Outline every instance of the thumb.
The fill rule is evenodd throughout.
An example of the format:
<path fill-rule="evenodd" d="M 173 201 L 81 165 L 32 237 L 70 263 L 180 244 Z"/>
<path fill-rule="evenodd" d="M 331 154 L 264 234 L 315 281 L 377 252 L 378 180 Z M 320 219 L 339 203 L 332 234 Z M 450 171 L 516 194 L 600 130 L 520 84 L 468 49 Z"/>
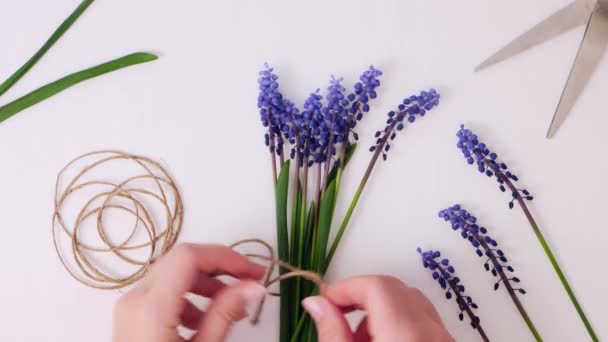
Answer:
<path fill-rule="evenodd" d="M 302 302 L 303 306 L 312 317 L 315 323 L 317 330 L 319 342 L 350 342 L 354 341 L 354 337 L 342 312 L 325 298 L 321 296 L 306 297 Z"/>
<path fill-rule="evenodd" d="M 192 341 L 199 342 L 220 342 L 225 340 L 234 322 L 238 321 L 245 317 L 247 304 L 260 300 L 266 295 L 267 291 L 264 287 L 252 281 L 245 281 L 233 286 L 227 287 L 219 292 L 213 299 L 200 324 L 198 332 Z"/>

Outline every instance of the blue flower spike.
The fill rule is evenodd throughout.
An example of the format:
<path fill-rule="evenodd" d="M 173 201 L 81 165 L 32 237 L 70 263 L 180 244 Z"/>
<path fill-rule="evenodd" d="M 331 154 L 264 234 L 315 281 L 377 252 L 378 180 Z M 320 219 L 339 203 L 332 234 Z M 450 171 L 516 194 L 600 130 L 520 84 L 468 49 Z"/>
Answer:
<path fill-rule="evenodd" d="M 260 76 L 258 80 L 259 93 L 257 103 L 260 112 L 260 116 L 263 126 L 267 128 L 265 136 L 265 143 L 269 148 L 272 153 L 283 156 L 283 148 L 285 140 L 294 141 L 297 130 L 294 124 L 296 118 L 299 114 L 298 110 L 292 102 L 284 98 L 279 89 L 278 77 L 274 72 L 272 67 L 265 63 L 264 68 L 259 74 Z"/>
<path fill-rule="evenodd" d="M 537 341 L 542 341 L 542 339 L 516 294 L 526 294 L 525 290 L 518 286 L 521 280 L 517 277 L 512 275 L 514 268 L 509 264 L 504 252 L 498 248 L 498 244 L 488 233 L 487 229 L 479 224 L 477 218 L 471 214 L 460 205 L 456 204 L 439 212 L 438 216 L 450 224 L 453 230 L 459 232 L 462 237 L 468 241 L 475 250 L 478 257 L 485 257 L 484 268 L 494 276 L 500 278 L 492 285 L 495 291 L 499 289 L 502 284 L 508 293 L 519 312 Z"/>
<path fill-rule="evenodd" d="M 534 198 L 527 189 L 521 189 L 514 186 L 513 182 L 517 182 L 519 178 L 509 170 L 506 164 L 498 159 L 498 155 L 494 152 L 490 150 L 486 144 L 480 141 L 478 137 L 475 133 L 461 125 L 457 133 L 458 141 L 457 146 L 462 152 L 468 164 L 475 164 L 479 172 L 484 174 L 489 177 L 494 177 L 499 184 L 499 188 L 502 192 L 506 192 L 508 187 L 511 193 L 512 198 L 508 205 L 511 210 L 514 206 L 514 202 L 520 199 L 530 201 Z"/>
<path fill-rule="evenodd" d="M 323 162 L 325 158 L 323 142 L 321 139 L 322 136 L 327 138 L 329 136 L 327 123 L 326 125 L 322 112 L 323 108 L 322 100 L 323 98 L 319 93 L 321 89 L 318 89 L 309 95 L 304 104 L 304 110 L 298 124 L 300 128 L 300 146 L 302 146 L 302 158 L 308 158 L 308 167 L 312 166 L 315 162 L 319 163 Z"/>
<path fill-rule="evenodd" d="M 432 250 L 424 251 L 419 247 L 417 250 L 421 256 L 423 266 L 431 271 L 433 279 L 437 281 L 441 288 L 446 291 L 445 296 L 448 300 L 454 297 L 460 311 L 458 316 L 462 321 L 466 312 L 471 321 L 471 326 L 479 332 L 485 342 L 490 340 L 481 326 L 479 317 L 472 311 L 478 307 L 471 297 L 465 294 L 465 289 L 460 280 L 455 274 L 455 269 L 450 264 L 449 260 L 445 258 L 441 258 L 441 252 Z"/>
<path fill-rule="evenodd" d="M 260 112 L 260 116 L 263 126 L 268 128 L 265 137 L 265 143 L 273 153 L 277 151 L 277 144 L 275 140 L 276 135 L 280 135 L 280 120 L 278 114 L 283 103 L 283 97 L 279 90 L 278 77 L 273 71 L 273 69 L 267 64 L 265 64 L 265 69 L 260 72 L 258 82 L 259 87 L 258 106 Z"/>
<path fill-rule="evenodd" d="M 347 98 L 351 103 L 350 107 L 348 110 L 349 114 L 347 122 L 347 126 L 352 133 L 354 140 L 357 141 L 358 137 L 357 133 L 353 131 L 356 126 L 358 121 L 361 121 L 364 115 L 370 111 L 370 102 L 377 97 L 376 89 L 381 85 L 379 78 L 383 73 L 372 65 L 360 77 L 358 82 L 354 86 L 354 92 L 350 93 Z"/>
<path fill-rule="evenodd" d="M 439 104 L 440 95 L 433 88 L 428 91 L 423 91 L 417 96 L 411 96 L 403 100 L 402 104 L 399 105 L 396 110 L 391 111 L 387 114 L 388 118 L 384 130 L 375 132 L 376 143 L 369 149 L 372 152 L 379 151 L 382 155 L 383 160 L 387 160 L 387 154 L 391 147 L 390 141 L 395 139 L 398 131 L 402 131 L 407 123 L 411 124 L 415 122 L 418 117 L 423 117 L 431 110 Z"/>
<path fill-rule="evenodd" d="M 508 277 L 505 271 L 513 273 L 514 269 L 508 262 L 504 252 L 498 248 L 498 244 L 488 233 L 487 228 L 479 225 L 476 217 L 472 215 L 458 204 L 456 204 L 439 212 L 439 217 L 450 224 L 454 231 L 458 231 L 463 238 L 470 242 L 471 246 L 475 249 L 476 253 L 479 257 L 486 257 L 483 267 L 495 277 L 499 276 L 501 278 L 493 285 L 496 291 L 502 282 L 508 288 L 509 292 L 518 292 L 522 294 L 527 293 L 522 288 L 513 288 L 511 283 L 518 283 L 521 281 L 516 277 Z"/>

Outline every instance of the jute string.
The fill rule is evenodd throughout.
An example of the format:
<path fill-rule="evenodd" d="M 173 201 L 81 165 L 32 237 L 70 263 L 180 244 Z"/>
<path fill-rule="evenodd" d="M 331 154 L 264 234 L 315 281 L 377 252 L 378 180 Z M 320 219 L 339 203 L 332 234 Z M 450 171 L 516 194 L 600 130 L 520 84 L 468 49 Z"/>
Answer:
<path fill-rule="evenodd" d="M 89 287 L 106 290 L 119 289 L 134 283 L 143 277 L 155 261 L 170 250 L 176 242 L 182 228 L 183 218 L 183 206 L 181 196 L 175 183 L 166 170 L 161 164 L 149 158 L 110 150 L 103 150 L 85 154 L 70 161 L 58 174 L 55 187 L 55 207 L 52 220 L 53 243 L 57 254 L 63 266 L 74 279 Z M 314 272 L 299 269 L 277 258 L 271 245 L 261 239 L 245 239 L 230 245 L 233 249 L 246 244 L 254 244 L 266 248 L 268 255 L 249 253 L 243 255 L 247 257 L 269 263 L 262 284 L 266 287 L 292 277 L 303 277 L 315 283 L 323 294 L 326 286 L 321 276 Z M 110 161 L 124 161 L 135 163 L 143 170 L 142 174 L 129 177 L 119 183 L 102 180 L 84 180 L 93 170 Z M 136 219 L 128 235 L 123 241 L 115 243 L 109 239 L 109 229 L 104 222 L 104 212 L 109 209 L 116 209 L 131 215 Z M 65 202 L 75 193 L 95 186 L 108 188 L 89 198 L 79 212 L 74 222 L 71 226 L 66 223 L 62 213 Z M 127 276 L 115 276 L 92 261 L 88 255 L 92 253 L 112 253 L 126 264 L 136 266 L 136 270 Z M 97 233 L 104 246 L 94 246 L 80 240 L 79 231 L 88 218 L 95 218 Z M 138 197 L 142 195 L 153 199 L 160 203 L 166 217 L 163 227 L 157 228 L 150 211 Z M 61 184 L 65 173 L 78 162 L 89 158 L 94 159 L 79 170 L 74 177 L 67 181 L 66 187 L 62 191 Z M 76 267 L 71 266 L 65 253 L 59 246 L 58 238 L 61 231 L 70 239 L 71 256 Z M 139 260 L 128 256 L 124 252 L 146 248 L 148 252 L 145 259 Z M 145 229 L 147 242 L 139 243 L 131 243 L 140 225 Z M 148 189 L 131 185 L 138 180 L 153 180 L 154 189 Z M 262 299 L 251 318 L 251 324 L 257 324 L 265 299 Z M 131 203 L 132 208 L 111 201 L 116 198 L 124 199 Z M 273 277 L 275 269 L 284 269 L 290 271 Z M 167 196 L 166 189 L 171 192 L 172 196 Z"/>

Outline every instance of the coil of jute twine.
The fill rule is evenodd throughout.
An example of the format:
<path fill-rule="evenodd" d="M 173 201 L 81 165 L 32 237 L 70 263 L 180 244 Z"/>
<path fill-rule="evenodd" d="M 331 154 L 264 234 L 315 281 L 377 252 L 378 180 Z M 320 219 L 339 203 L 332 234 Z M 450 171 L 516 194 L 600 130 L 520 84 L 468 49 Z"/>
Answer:
<path fill-rule="evenodd" d="M 182 229 L 184 211 L 181 196 L 175 183 L 164 167 L 159 163 L 149 158 L 112 150 L 103 150 L 84 154 L 70 161 L 58 174 L 55 186 L 55 207 L 52 220 L 53 243 L 57 254 L 63 266 L 74 279 L 89 287 L 108 290 L 123 288 L 136 282 L 144 276 L 152 264 L 174 246 Z M 266 274 L 262 282 L 265 287 L 293 277 L 303 277 L 315 283 L 323 294 L 325 283 L 319 274 L 294 267 L 283 261 L 276 258 L 274 248 L 268 243 L 259 239 L 245 239 L 230 245 L 233 249 L 246 244 L 253 244 L 266 248 L 268 255 L 249 253 L 244 255 L 250 258 L 268 263 Z M 86 180 L 87 176 L 94 170 L 112 161 L 119 161 L 132 163 L 138 166 L 142 173 L 114 182 L 103 180 Z M 134 217 L 135 222 L 126 238 L 119 242 L 112 242 L 108 235 L 115 227 L 104 221 L 104 212 L 111 209 L 119 210 Z M 63 214 L 64 205 L 72 195 L 92 187 L 101 187 L 105 190 L 93 194 L 79 211 L 73 224 L 69 225 Z M 136 270 L 126 276 L 113 276 L 109 270 L 101 267 L 90 255 L 95 253 L 111 253 L 127 265 L 135 266 Z M 87 219 L 95 219 L 97 234 L 102 245 L 98 246 L 82 241 L 79 231 Z M 155 214 L 138 198 L 143 196 L 153 199 L 160 203 L 166 219 L 160 228 L 152 218 Z M 60 247 L 58 239 L 63 232 L 69 239 L 72 264 L 69 257 Z M 144 229 L 147 242 L 139 243 L 131 242 L 140 226 Z M 130 251 L 148 249 L 145 259 L 139 260 L 126 254 Z M 250 319 L 252 324 L 257 324 L 264 303 L 263 299 Z M 66 177 L 66 173 L 84 161 L 85 165 L 78 169 L 72 178 Z M 151 181 L 153 189 L 137 186 L 136 182 L 143 180 Z M 131 203 L 131 207 L 112 201 L 117 198 Z M 273 277 L 274 272 L 279 268 L 289 271 Z M 64 177 L 69 178 L 65 187 L 61 187 Z"/>
<path fill-rule="evenodd" d="M 53 243 L 60 260 L 65 268 L 74 279 L 88 286 L 99 289 L 118 289 L 129 285 L 141 279 L 154 261 L 172 248 L 181 232 L 183 219 L 183 206 L 181 196 L 175 183 L 169 174 L 161 164 L 149 158 L 125 153 L 118 151 L 104 150 L 84 154 L 70 161 L 58 174 L 55 187 L 55 208 L 52 220 Z M 113 161 L 132 163 L 141 169 L 141 174 L 136 174 L 116 182 L 86 178 L 96 169 Z M 106 227 L 104 220 L 104 212 L 111 210 L 118 210 L 133 216 L 135 222 L 126 238 L 119 242 L 112 242 L 109 236 L 110 228 Z M 96 253 L 111 253 L 125 263 L 136 268 L 131 274 L 124 276 L 112 275 L 110 271 L 93 261 L 91 255 Z M 63 216 L 64 205 L 75 193 L 93 190 L 98 188 L 104 189 L 89 198 L 79 212 L 73 224 L 68 224 Z M 97 234 L 103 244 L 95 246 L 82 240 L 79 232 L 87 219 L 95 219 Z M 161 228 L 156 224 L 151 213 L 142 197 L 157 201 L 163 209 L 166 220 Z M 67 235 L 71 243 L 71 251 L 73 262 L 69 262 L 66 252 L 59 248 L 58 238 L 61 231 Z M 78 169 L 75 176 L 68 180 L 65 188 L 61 188 L 62 178 L 78 164 L 85 164 L 82 168 Z M 135 243 L 131 241 L 140 227 L 144 229 L 147 242 Z M 140 260 L 128 255 L 128 251 L 147 250 L 145 259 Z M 148 180 L 155 188 L 136 186 L 136 183 Z M 116 203 L 116 198 L 131 203 L 130 208 L 123 203 Z"/>

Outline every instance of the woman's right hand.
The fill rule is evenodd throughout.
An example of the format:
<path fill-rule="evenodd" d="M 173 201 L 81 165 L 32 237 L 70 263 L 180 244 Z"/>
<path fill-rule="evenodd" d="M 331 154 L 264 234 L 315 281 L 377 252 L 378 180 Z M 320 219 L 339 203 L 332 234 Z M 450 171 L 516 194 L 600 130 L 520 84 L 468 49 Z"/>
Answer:
<path fill-rule="evenodd" d="M 361 276 L 347 279 L 334 284 L 328 287 L 322 296 L 307 297 L 302 303 L 315 322 L 320 342 L 365 342 L 372 341 L 435 342 L 454 341 L 445 328 L 436 310 L 429 300 L 418 289 L 408 287 L 398 279 L 387 276 Z M 366 315 L 353 333 L 343 315 L 354 310 L 365 310 Z"/>

